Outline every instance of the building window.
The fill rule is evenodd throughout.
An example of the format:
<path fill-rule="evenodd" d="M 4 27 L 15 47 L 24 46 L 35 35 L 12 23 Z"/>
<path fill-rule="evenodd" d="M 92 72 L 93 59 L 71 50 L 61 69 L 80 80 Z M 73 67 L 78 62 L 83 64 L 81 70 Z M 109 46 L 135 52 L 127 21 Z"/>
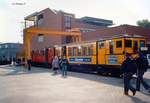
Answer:
<path fill-rule="evenodd" d="M 72 16 L 70 15 L 65 15 L 65 28 L 66 30 L 71 29 L 71 20 Z"/>
<path fill-rule="evenodd" d="M 45 15 L 41 14 L 37 16 L 38 21 L 39 20 L 44 18 L 44 16 Z"/>
<path fill-rule="evenodd" d="M 5 48 L 8 48 L 8 45 L 6 43 Z"/>
<path fill-rule="evenodd" d="M 14 48 L 14 45 L 12 43 L 11 48 Z M 17 47 L 17 46 L 16 45 L 16 47 Z"/>
<path fill-rule="evenodd" d="M 125 40 L 125 47 L 131 48 L 132 46 L 132 40 Z"/>
<path fill-rule="evenodd" d="M 43 34 L 39 34 L 38 37 L 38 42 L 44 42 L 44 35 Z"/>
<path fill-rule="evenodd" d="M 38 24 L 42 24 L 44 16 L 45 15 L 41 14 L 37 16 L 37 20 Z"/>
<path fill-rule="evenodd" d="M 116 48 L 122 48 L 122 41 L 120 40 L 121 41 L 116 41 Z"/>

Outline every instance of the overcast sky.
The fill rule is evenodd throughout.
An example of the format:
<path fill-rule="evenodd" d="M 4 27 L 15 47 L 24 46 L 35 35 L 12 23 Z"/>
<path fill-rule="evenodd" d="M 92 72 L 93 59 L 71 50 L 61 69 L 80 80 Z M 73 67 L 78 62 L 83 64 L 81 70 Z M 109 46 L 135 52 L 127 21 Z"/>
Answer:
<path fill-rule="evenodd" d="M 114 24 L 118 25 L 123 24 L 127 24 L 136 25 L 136 20 L 149 19 L 150 21 L 150 0 L 0 0 L 0 42 L 22 42 L 22 32 L 23 24 L 20 22 L 23 22 L 25 16 L 26 16 L 36 11 L 39 11 L 46 8 L 54 9 L 59 10 L 63 10 L 63 11 L 75 14 L 77 18 L 85 16 L 89 16 L 99 18 L 113 20 Z M 22 3 L 22 5 L 15 5 L 15 3 Z"/>

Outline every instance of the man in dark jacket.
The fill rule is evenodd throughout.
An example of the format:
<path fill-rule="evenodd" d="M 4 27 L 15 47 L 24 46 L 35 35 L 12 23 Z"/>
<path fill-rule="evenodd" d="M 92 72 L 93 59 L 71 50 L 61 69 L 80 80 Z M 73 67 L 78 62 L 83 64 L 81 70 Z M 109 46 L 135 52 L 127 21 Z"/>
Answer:
<path fill-rule="evenodd" d="M 127 95 L 128 95 L 128 91 L 131 90 L 133 93 L 133 97 L 135 95 L 136 91 L 136 90 L 130 83 L 131 80 L 133 75 L 136 73 L 136 69 L 137 69 L 135 62 L 131 59 L 131 55 L 128 53 L 125 54 L 125 59 L 122 64 L 121 70 L 123 74 L 124 78 L 124 94 Z"/>
<path fill-rule="evenodd" d="M 139 51 L 138 56 L 136 60 L 137 68 L 138 66 L 137 73 L 137 78 L 136 87 L 137 91 L 140 91 L 140 84 L 142 84 L 147 91 L 148 89 L 149 94 L 150 92 L 150 86 L 144 81 L 143 76 L 146 71 L 147 71 L 148 65 L 148 61 L 146 57 L 141 53 Z"/>
<path fill-rule="evenodd" d="M 68 76 L 67 75 L 67 73 L 68 63 L 69 65 L 68 61 L 65 56 L 64 56 L 61 62 L 62 75 L 64 77 Z"/>

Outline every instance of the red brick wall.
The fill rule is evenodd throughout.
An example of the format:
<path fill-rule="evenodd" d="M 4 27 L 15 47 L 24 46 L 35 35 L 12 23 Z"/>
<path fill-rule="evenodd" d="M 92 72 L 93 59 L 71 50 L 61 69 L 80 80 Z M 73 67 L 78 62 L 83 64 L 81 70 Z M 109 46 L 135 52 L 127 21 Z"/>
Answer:
<path fill-rule="evenodd" d="M 46 9 L 39 12 L 39 14 L 42 13 L 44 14 L 44 16 L 43 20 L 41 24 L 38 24 L 38 27 L 42 28 L 58 30 L 63 31 L 65 31 L 65 19 L 64 15 L 72 15 L 71 23 L 71 27 L 74 28 L 84 28 L 93 29 L 96 31 L 90 32 L 83 32 L 82 35 L 82 40 L 84 41 L 89 40 L 93 40 L 102 38 L 111 37 L 115 35 L 116 34 L 133 34 L 142 35 L 148 38 L 149 43 L 150 41 L 150 29 L 146 29 L 134 26 L 128 25 L 123 25 L 115 27 L 108 28 L 104 27 L 97 26 L 86 24 L 79 22 L 76 21 L 75 16 L 74 14 L 67 13 L 60 11 L 56 13 L 49 9 Z M 66 42 L 66 37 L 50 35 L 45 35 L 44 38 L 44 42 L 38 42 L 38 36 L 34 36 L 31 43 L 32 49 L 39 49 L 51 46 L 52 45 L 58 45 L 64 43 L 65 40 Z"/>

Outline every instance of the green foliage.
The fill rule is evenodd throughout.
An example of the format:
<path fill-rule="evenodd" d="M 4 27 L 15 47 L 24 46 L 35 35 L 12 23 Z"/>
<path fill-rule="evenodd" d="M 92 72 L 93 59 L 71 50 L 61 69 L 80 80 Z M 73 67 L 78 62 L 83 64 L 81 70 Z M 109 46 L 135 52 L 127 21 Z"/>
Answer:
<path fill-rule="evenodd" d="M 141 27 L 148 28 L 150 28 L 150 21 L 147 20 L 149 19 L 143 19 L 145 20 L 141 20 L 137 21 L 137 25 Z"/>

